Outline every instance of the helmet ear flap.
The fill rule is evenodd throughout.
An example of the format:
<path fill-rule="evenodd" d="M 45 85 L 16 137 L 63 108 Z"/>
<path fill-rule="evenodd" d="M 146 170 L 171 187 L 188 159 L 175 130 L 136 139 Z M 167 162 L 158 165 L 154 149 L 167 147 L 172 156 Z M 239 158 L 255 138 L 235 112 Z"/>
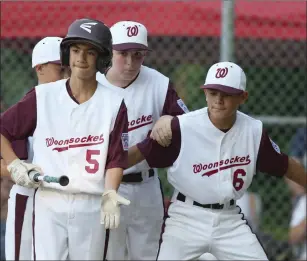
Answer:
<path fill-rule="evenodd" d="M 109 54 L 108 52 L 104 54 L 101 54 L 98 56 L 96 66 L 97 66 L 97 70 L 103 74 L 108 67 L 110 66 L 112 58 L 112 53 L 110 52 Z"/>
<path fill-rule="evenodd" d="M 69 61 L 70 50 L 69 46 L 65 45 L 67 46 L 63 46 L 61 49 L 61 62 L 62 66 L 70 66 Z"/>

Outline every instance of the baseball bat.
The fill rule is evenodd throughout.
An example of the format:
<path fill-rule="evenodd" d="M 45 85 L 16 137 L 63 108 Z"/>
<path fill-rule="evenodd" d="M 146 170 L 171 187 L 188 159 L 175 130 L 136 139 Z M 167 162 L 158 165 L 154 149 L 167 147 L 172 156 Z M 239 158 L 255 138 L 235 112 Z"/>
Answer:
<path fill-rule="evenodd" d="M 46 175 L 42 175 L 36 171 L 34 170 L 33 170 L 29 172 L 29 178 L 33 181 L 35 182 L 44 181 L 48 183 L 57 183 L 61 185 L 62 186 L 67 186 L 69 183 L 69 179 L 68 177 L 64 175 L 59 177 L 50 176 Z"/>

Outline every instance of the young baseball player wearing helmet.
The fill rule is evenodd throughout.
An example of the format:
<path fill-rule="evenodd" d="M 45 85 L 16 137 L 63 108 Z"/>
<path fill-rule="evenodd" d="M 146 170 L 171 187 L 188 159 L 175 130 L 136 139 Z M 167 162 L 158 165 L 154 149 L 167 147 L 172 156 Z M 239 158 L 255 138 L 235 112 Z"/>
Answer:
<path fill-rule="evenodd" d="M 80 19 L 75 21 L 70 25 L 67 35 L 62 41 L 60 47 L 62 65 L 71 67 L 71 78 L 50 83 L 38 85 L 14 106 L 1 115 L 1 154 L 8 165 L 8 169 L 13 180 L 19 185 L 29 188 L 38 188 L 34 195 L 34 233 L 33 242 L 34 258 L 40 260 L 102 260 L 106 254 L 105 243 L 106 229 L 118 227 L 120 213 L 119 204 L 129 204 L 129 201 L 119 196 L 116 192 L 122 178 L 123 169 L 127 167 L 127 131 L 128 125 L 127 110 L 122 98 L 97 83 L 96 78 L 96 71 L 103 71 L 112 58 L 111 44 L 112 40 L 109 28 L 99 21 L 90 19 Z M 11 141 L 28 138 L 33 135 L 33 147 L 34 155 L 32 164 L 20 160 L 11 148 Z M 69 177 L 69 184 L 63 187 L 56 183 L 36 182 L 30 179 L 28 174 L 32 169 L 42 174 L 57 177 L 64 175 Z"/>
<path fill-rule="evenodd" d="M 130 150 L 132 156 L 129 160 L 131 165 L 145 158 L 150 167 L 168 167 L 168 180 L 175 189 L 168 212 L 169 217 L 166 221 L 166 225 L 159 253 L 158 260 L 192 260 L 207 252 L 212 254 L 219 260 L 267 260 L 267 257 L 256 236 L 242 218 L 239 207 L 236 207 L 236 202 L 244 193 L 250 185 L 257 170 L 278 177 L 285 176 L 306 188 L 306 174 L 303 166 L 280 151 L 279 147 L 270 139 L 261 122 L 239 111 L 238 107 L 246 101 L 248 97 L 246 89 L 246 77 L 244 71 L 236 64 L 229 62 L 221 62 L 213 65 L 209 70 L 203 87 L 207 101 L 208 107 L 173 118 L 168 125 L 172 132 L 172 143 L 167 147 L 162 147 L 155 140 L 148 138 Z"/>
<path fill-rule="evenodd" d="M 168 77 L 151 68 L 142 65 L 149 50 L 147 38 L 148 34 L 146 27 L 140 23 L 132 21 L 120 21 L 110 28 L 113 40 L 113 53 L 112 64 L 105 74 L 97 73 L 97 81 L 110 90 L 124 98 L 128 111 L 129 126 L 128 130 L 130 147 L 143 140 L 154 126 L 161 115 L 179 115 L 188 110 L 175 91 Z M 144 161 L 125 170 L 119 192 L 134 203 L 127 207 L 121 206 L 121 222 L 119 227 L 111 232 L 107 260 L 123 260 L 127 259 L 136 260 L 155 260 L 158 252 L 160 233 L 164 215 L 163 198 L 160 182 L 156 169 L 150 168 L 147 163 Z"/>
<path fill-rule="evenodd" d="M 16 184 L 13 185 L 9 195 L 7 219 L 6 224 L 5 247 L 6 260 L 31 260 L 32 234 L 32 212 L 34 189 L 24 187 Z M 36 73 L 38 84 L 42 84 L 52 82 L 63 79 L 66 76 L 68 69 L 61 66 L 60 57 L 60 44 L 63 38 L 57 37 L 45 37 L 38 42 L 33 49 L 32 54 L 32 66 Z M 30 136 L 28 139 L 20 140 L 13 142 L 13 148 L 16 154 L 19 158 L 28 160 L 26 162 L 31 162 L 33 158 L 32 138 Z M 1 176 L 11 176 L 7 169 L 4 160 L 1 159 Z"/>

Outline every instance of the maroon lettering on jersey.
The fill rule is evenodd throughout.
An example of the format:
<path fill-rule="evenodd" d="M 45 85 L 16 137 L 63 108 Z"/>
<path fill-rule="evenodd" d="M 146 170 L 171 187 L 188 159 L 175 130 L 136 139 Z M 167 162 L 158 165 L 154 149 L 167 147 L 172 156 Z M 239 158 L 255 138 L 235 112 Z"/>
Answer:
<path fill-rule="evenodd" d="M 211 176 L 217 173 L 221 170 L 223 170 L 234 167 L 246 165 L 250 164 L 250 157 L 249 155 L 241 157 L 242 156 L 235 156 L 231 158 L 214 162 L 209 163 L 205 163 L 193 164 L 192 169 L 193 167 L 193 173 L 197 174 L 203 171 L 206 171 L 201 175 L 204 176 Z"/>
<path fill-rule="evenodd" d="M 53 150 L 60 152 L 68 150 L 72 148 L 76 148 L 80 147 L 91 146 L 99 144 L 102 144 L 104 141 L 103 134 L 99 135 L 90 135 L 82 137 L 75 137 L 59 140 L 58 140 L 53 137 L 44 139 L 46 140 L 46 146 L 49 147 L 54 145 L 57 146 L 52 149 Z"/>
<path fill-rule="evenodd" d="M 134 130 L 142 127 L 153 123 L 153 116 L 151 115 L 143 115 L 138 118 L 130 121 L 128 123 L 128 131 L 132 131 Z"/>

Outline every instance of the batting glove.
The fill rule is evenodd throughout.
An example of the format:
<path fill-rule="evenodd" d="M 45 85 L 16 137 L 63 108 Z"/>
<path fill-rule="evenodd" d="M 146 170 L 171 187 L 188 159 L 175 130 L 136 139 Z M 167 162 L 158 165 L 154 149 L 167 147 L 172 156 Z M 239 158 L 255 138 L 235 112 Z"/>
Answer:
<path fill-rule="evenodd" d="M 108 190 L 103 193 L 102 197 L 101 218 L 101 224 L 104 224 L 106 230 L 107 229 L 113 229 L 118 227 L 120 222 L 120 204 L 126 205 L 130 205 L 130 201 L 124 198 L 117 194 L 115 190 Z"/>
<path fill-rule="evenodd" d="M 33 164 L 27 163 L 19 159 L 14 159 L 7 167 L 7 168 L 11 175 L 12 180 L 17 184 L 24 187 L 31 188 L 37 188 L 40 184 L 42 182 L 35 182 L 30 179 L 28 173 L 32 170 L 34 170 L 41 173 L 42 171 L 39 167 Z"/>
<path fill-rule="evenodd" d="M 158 121 L 155 124 L 149 137 L 156 141 L 162 146 L 164 147 L 168 147 L 171 143 L 172 137 L 171 122 L 173 118 L 173 116 L 166 115 L 161 117 L 160 117 Z"/>

